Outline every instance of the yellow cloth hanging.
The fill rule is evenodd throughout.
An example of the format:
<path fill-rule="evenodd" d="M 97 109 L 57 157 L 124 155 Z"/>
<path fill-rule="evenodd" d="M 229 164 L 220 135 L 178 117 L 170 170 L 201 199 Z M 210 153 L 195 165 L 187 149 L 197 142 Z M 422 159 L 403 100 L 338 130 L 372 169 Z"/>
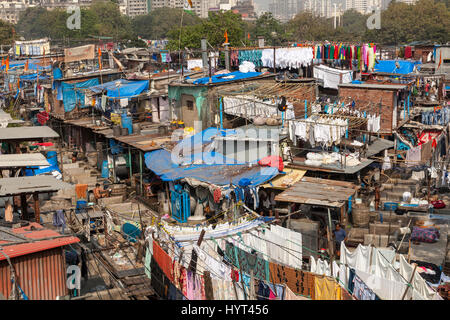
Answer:
<path fill-rule="evenodd" d="M 315 287 L 314 296 L 314 300 L 341 300 L 341 288 L 336 281 L 332 278 L 324 276 L 318 276 L 316 275 L 314 279 L 314 289 Z"/>

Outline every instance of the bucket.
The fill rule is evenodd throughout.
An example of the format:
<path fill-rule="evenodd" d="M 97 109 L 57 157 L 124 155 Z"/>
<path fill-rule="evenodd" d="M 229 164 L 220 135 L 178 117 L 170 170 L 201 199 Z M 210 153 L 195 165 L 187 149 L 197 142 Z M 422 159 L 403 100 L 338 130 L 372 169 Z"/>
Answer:
<path fill-rule="evenodd" d="M 141 132 L 141 128 L 139 123 L 136 123 L 132 124 L 132 132 L 135 134 L 139 135 Z"/>
<path fill-rule="evenodd" d="M 127 127 L 123 127 L 122 129 L 121 127 L 121 135 L 123 136 L 127 136 L 129 132 L 129 129 Z"/>
<path fill-rule="evenodd" d="M 133 132 L 132 119 L 126 113 L 122 113 L 121 116 L 121 118 L 122 128 L 126 128 L 128 129 L 128 133 L 126 134 L 132 134 Z"/>
<path fill-rule="evenodd" d="M 117 137 L 120 136 L 121 136 L 121 127 L 117 125 L 114 125 L 113 128 L 113 136 Z"/>

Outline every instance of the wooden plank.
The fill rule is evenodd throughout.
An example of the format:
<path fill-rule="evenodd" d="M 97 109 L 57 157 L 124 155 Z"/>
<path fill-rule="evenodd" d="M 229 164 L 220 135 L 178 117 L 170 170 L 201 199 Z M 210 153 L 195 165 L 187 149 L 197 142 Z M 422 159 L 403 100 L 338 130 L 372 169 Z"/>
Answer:
<path fill-rule="evenodd" d="M 119 279 L 122 279 L 126 277 L 133 276 L 141 275 L 145 274 L 145 268 L 143 267 L 141 268 L 132 269 L 126 270 L 122 270 L 117 272 L 117 275 Z"/>
<path fill-rule="evenodd" d="M 341 186 L 350 188 L 354 188 L 354 189 L 358 188 L 358 186 L 350 182 L 336 180 L 324 179 L 308 177 L 303 177 L 301 181 L 317 183 L 319 183 L 324 184 L 322 183 L 331 184 L 337 186 Z"/>
<path fill-rule="evenodd" d="M 133 292 L 128 292 L 127 295 L 132 296 L 151 296 L 155 294 L 154 290 L 148 289 L 139 289 L 141 290 L 131 291 Z"/>
<path fill-rule="evenodd" d="M 145 283 L 146 282 L 150 283 L 150 279 L 148 277 L 144 276 L 140 276 L 138 277 L 134 277 L 126 278 L 122 280 L 123 283 L 128 286 Z"/>

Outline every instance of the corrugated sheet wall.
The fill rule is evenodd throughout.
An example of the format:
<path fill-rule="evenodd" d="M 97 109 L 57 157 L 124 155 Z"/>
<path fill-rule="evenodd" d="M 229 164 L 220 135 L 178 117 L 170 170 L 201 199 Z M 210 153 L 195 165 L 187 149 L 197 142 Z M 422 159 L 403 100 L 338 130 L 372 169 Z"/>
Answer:
<path fill-rule="evenodd" d="M 63 296 L 68 294 L 66 283 L 66 268 L 64 254 L 62 247 L 57 248 L 23 256 L 11 259 L 11 261 L 15 268 L 18 283 L 30 300 L 54 300 L 58 296 Z M 12 289 L 10 266 L 5 259 L 0 262 L 0 291 L 7 300 Z"/>

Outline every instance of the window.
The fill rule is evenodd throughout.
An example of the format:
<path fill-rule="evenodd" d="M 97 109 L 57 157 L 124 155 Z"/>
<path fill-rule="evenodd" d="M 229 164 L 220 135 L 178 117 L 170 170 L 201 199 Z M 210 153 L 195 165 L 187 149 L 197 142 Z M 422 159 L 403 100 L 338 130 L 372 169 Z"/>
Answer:
<path fill-rule="evenodd" d="M 188 100 L 187 103 L 187 108 L 189 111 L 193 111 L 194 107 L 194 104 L 192 100 Z"/>

